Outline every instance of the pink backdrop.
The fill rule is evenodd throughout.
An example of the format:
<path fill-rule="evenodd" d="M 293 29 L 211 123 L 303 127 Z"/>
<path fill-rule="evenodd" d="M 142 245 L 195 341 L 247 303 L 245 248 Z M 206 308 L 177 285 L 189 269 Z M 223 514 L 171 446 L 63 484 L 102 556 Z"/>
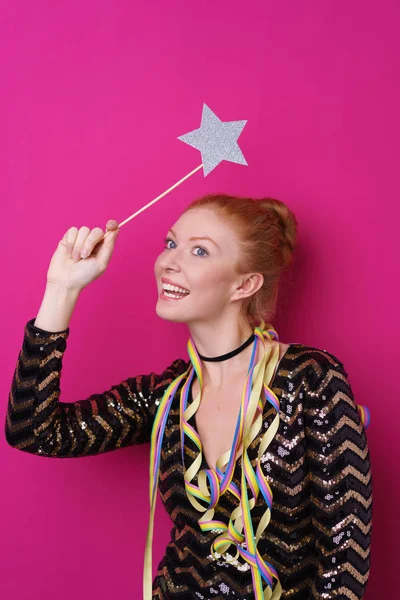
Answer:
<path fill-rule="evenodd" d="M 399 534 L 395 495 L 398 490 L 397 396 L 398 355 L 398 207 L 399 71 L 398 10 L 395 2 L 362 1 L 200 2 L 149 0 L 145 2 L 71 0 L 67 2 L 3 0 L 0 10 L 1 93 L 0 98 L 2 236 L 5 259 L 3 269 L 1 371 L 3 415 L 26 320 L 36 316 L 44 290 L 48 264 L 60 238 L 70 226 L 104 226 L 109 217 L 120 222 L 201 163 L 200 154 L 176 138 L 199 126 L 203 101 L 223 120 L 249 120 L 239 141 L 249 167 L 224 162 L 206 178 L 199 172 L 168 196 L 122 228 L 109 270 L 82 293 L 72 321 L 62 378 L 62 401 L 72 401 L 103 391 L 127 377 L 161 369 L 178 356 L 186 358 L 187 327 L 160 320 L 155 314 L 156 290 L 152 264 L 162 248 L 165 233 L 193 197 L 218 190 L 243 195 L 276 197 L 288 203 L 299 219 L 299 241 L 289 287 L 285 288 L 275 325 L 282 341 L 307 343 L 335 353 L 345 364 L 358 403 L 370 407 L 372 421 L 368 433 L 374 476 L 374 514 L 371 574 L 365 599 L 396 597 L 396 550 Z M 31 598 L 69 600 L 141 597 L 143 557 L 148 515 L 148 444 L 81 460 L 57 460 L 36 457 L 11 449 L 1 437 L 2 493 L 0 596 L 20 600 Z M 160 561 L 172 526 L 158 498 L 153 567 Z M 384 556 L 389 543 L 393 554 Z"/>

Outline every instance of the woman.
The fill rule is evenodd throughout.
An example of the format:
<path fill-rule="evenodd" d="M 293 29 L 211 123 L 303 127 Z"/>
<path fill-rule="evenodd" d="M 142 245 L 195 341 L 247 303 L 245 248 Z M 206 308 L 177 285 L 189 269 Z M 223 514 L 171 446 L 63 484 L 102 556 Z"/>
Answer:
<path fill-rule="evenodd" d="M 150 591 L 146 584 L 151 569 L 146 555 L 145 595 L 154 599 L 225 598 L 245 600 L 265 598 L 299 600 L 362 598 L 369 577 L 372 509 L 372 488 L 370 456 L 365 433 L 363 408 L 356 405 L 343 362 L 327 351 L 297 343 L 281 343 L 275 330 L 264 322 L 274 314 L 280 275 L 290 262 L 296 238 L 296 218 L 283 202 L 272 199 L 255 200 L 214 194 L 192 202 L 169 231 L 164 248 L 154 264 L 158 295 L 156 313 L 163 319 L 186 323 L 190 332 L 188 346 L 189 360 L 177 358 L 161 372 L 131 377 L 107 391 L 73 403 L 60 403 L 60 377 L 71 315 L 81 290 L 106 270 L 119 232 L 116 222 L 108 222 L 109 235 L 100 243 L 105 233 L 99 228 L 70 228 L 60 242 L 48 269 L 46 291 L 37 317 L 28 321 L 11 389 L 5 432 L 8 443 L 19 450 L 49 457 L 81 457 L 107 452 L 118 448 L 151 441 L 154 495 L 159 475 L 160 496 L 175 526 Z M 150 551 L 152 531 L 151 524 L 146 552 Z"/>

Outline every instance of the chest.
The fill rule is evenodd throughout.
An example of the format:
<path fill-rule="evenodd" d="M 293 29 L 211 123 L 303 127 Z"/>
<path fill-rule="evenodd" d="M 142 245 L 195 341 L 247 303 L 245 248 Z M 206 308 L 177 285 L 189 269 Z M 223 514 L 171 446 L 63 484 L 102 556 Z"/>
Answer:
<path fill-rule="evenodd" d="M 305 487 L 307 483 L 307 454 L 301 385 L 302 373 L 298 372 L 295 377 L 288 377 L 289 370 L 285 366 L 270 385 L 280 405 L 278 429 L 261 458 L 259 465 L 278 503 L 290 508 L 290 514 L 296 514 L 299 493 L 307 495 Z M 189 435 L 185 436 L 185 457 L 181 456 L 180 398 L 178 393 L 169 413 L 165 436 L 161 450 L 159 487 L 162 500 L 168 513 L 172 515 L 173 520 L 177 519 L 184 529 L 191 507 L 189 500 L 182 505 L 183 500 L 184 474 L 190 468 L 194 484 L 198 485 L 197 475 L 193 472 L 193 462 L 198 455 L 198 448 Z M 203 458 L 205 462 L 203 468 L 215 469 L 217 460 L 222 455 L 230 450 L 241 405 L 242 382 L 220 393 L 203 388 L 203 392 L 197 412 L 192 416 L 189 422 L 197 430 L 202 446 Z M 248 449 L 248 457 L 254 469 L 256 469 L 259 445 L 264 435 L 276 420 L 276 410 L 272 404 L 266 403 L 263 413 L 263 421 L 261 429 Z M 230 494 L 224 494 L 220 500 L 225 514 L 230 506 L 236 507 L 236 499 Z M 189 404 L 196 398 L 199 392 L 198 380 L 193 378 L 188 399 Z M 239 488 L 241 484 L 241 461 L 238 459 L 233 481 Z M 176 508 L 180 505 L 184 506 L 184 510 L 181 514 Z M 239 447 L 236 458 L 241 456 L 243 448 Z"/>
<path fill-rule="evenodd" d="M 232 385 L 222 391 L 214 391 L 203 388 L 200 405 L 195 414 L 195 423 L 197 431 L 202 443 L 203 453 L 209 467 L 215 470 L 217 459 L 231 448 L 242 399 L 242 386 L 238 385 Z M 195 399 L 200 390 L 197 378 L 193 383 L 192 388 L 192 395 Z"/>
<path fill-rule="evenodd" d="M 242 400 L 245 377 L 243 376 L 218 391 L 203 387 L 201 401 L 195 415 L 195 425 L 202 444 L 203 454 L 206 460 L 208 467 L 215 470 L 217 461 L 220 456 L 231 449 Z M 289 347 L 289 344 L 279 343 L 279 349 L 278 362 L 275 369 L 276 374 L 281 359 Z M 200 390 L 198 379 L 194 379 L 192 386 L 192 399 L 196 398 Z M 242 448 L 240 444 L 237 454 L 237 458 L 242 454 Z"/>

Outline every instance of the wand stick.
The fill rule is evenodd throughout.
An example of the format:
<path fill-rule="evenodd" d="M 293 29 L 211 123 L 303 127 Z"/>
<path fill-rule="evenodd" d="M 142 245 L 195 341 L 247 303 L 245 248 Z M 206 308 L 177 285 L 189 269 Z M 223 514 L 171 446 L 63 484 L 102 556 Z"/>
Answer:
<path fill-rule="evenodd" d="M 120 228 L 129 221 L 142 212 L 150 206 L 162 198 L 178 186 L 195 173 L 201 168 L 202 168 L 203 164 L 201 164 L 193 170 L 173 185 L 156 198 L 141 208 L 122 222 L 117 227 Z M 105 238 L 112 231 L 107 231 L 101 241 L 103 241 Z"/>

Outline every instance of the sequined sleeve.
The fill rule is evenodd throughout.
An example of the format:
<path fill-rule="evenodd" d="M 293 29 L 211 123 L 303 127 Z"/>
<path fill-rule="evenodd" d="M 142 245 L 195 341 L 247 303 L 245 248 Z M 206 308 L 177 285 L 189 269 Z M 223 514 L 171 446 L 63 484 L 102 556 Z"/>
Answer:
<path fill-rule="evenodd" d="M 316 575 L 310 591 L 310 600 L 358 600 L 363 598 L 370 572 L 370 560 L 372 521 L 372 483 L 370 455 L 365 429 L 361 420 L 345 368 L 335 356 L 324 351 L 324 360 L 311 360 L 306 388 L 305 415 L 305 429 L 310 480 L 310 498 L 312 510 L 312 526 L 315 537 Z"/>
<path fill-rule="evenodd" d="M 13 377 L 9 396 L 5 427 L 5 436 L 8 444 L 17 449 L 36 455 L 62 458 L 87 456 L 106 452 L 127 446 L 150 441 L 151 429 L 159 402 L 165 390 L 174 378 L 186 370 L 187 363 L 182 359 L 176 359 L 161 374 L 151 373 L 129 378 L 101 393 L 93 394 L 86 399 L 68 403 L 59 401 L 62 362 L 70 329 L 55 333 L 45 331 L 33 325 L 35 318 L 25 324 L 23 342 Z"/>

